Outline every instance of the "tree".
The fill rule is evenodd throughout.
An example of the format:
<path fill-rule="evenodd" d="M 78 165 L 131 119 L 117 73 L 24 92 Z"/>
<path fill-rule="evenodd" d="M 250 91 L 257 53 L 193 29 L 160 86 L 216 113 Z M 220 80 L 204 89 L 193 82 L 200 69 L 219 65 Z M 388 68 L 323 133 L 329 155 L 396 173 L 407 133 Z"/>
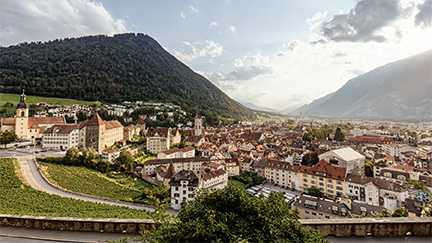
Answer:
<path fill-rule="evenodd" d="M 323 195 L 321 191 L 317 188 L 316 187 L 312 187 L 307 189 L 307 193 L 306 194 L 317 197 L 323 197 Z"/>
<path fill-rule="evenodd" d="M 334 139 L 334 140 L 339 141 L 345 141 L 345 137 L 340 128 L 338 127 L 335 132 Z"/>
<path fill-rule="evenodd" d="M 410 179 L 407 179 L 407 183 L 413 186 L 413 188 L 421 191 L 426 192 L 430 195 L 432 195 L 432 194 L 430 190 L 423 181 L 414 180 Z"/>
<path fill-rule="evenodd" d="M 312 135 L 309 133 L 307 132 L 303 135 L 302 140 L 306 142 L 311 142 L 313 139 Z"/>
<path fill-rule="evenodd" d="M 82 166 L 95 169 L 98 163 L 99 157 L 98 153 L 94 150 L 90 148 L 85 147 L 80 149 L 81 154 L 79 155 L 79 159 L 78 159 Z"/>
<path fill-rule="evenodd" d="M 205 191 L 198 195 L 195 200 L 184 203 L 176 221 L 165 221 L 156 229 L 145 231 L 143 236 L 142 241 L 146 241 L 150 238 L 152 242 L 283 242 L 328 242 L 317 230 L 308 227 L 304 227 L 298 222 L 299 216 L 299 212 L 291 209 L 283 194 L 276 192 L 271 192 L 268 198 L 258 198 L 248 193 L 244 189 L 229 186 L 223 189 L 217 190 L 212 193 Z"/>
<path fill-rule="evenodd" d="M 384 209 L 380 212 L 382 213 L 376 213 L 378 212 L 373 213 L 371 217 L 375 217 L 373 218 L 380 217 L 404 217 L 405 215 L 405 208 L 403 207 L 399 207 L 391 214 L 386 210 Z"/>
<path fill-rule="evenodd" d="M 365 160 L 365 164 L 364 167 L 365 171 L 365 175 L 369 177 L 374 177 L 373 174 L 374 169 L 373 168 L 374 161 L 373 160 L 369 161 L 371 160 Z"/>
<path fill-rule="evenodd" d="M 119 157 L 115 160 L 116 167 L 122 167 L 127 171 L 132 172 L 134 159 L 129 151 L 123 150 L 125 151 L 121 151 Z"/>
<path fill-rule="evenodd" d="M 97 170 L 103 173 L 109 172 L 107 171 L 109 170 L 111 163 L 109 161 L 103 160 L 99 162 L 97 166 Z"/>
<path fill-rule="evenodd" d="M 78 161 L 79 157 L 79 150 L 76 148 L 69 148 L 62 160 L 63 164 L 68 165 L 76 165 L 80 163 Z"/>
<path fill-rule="evenodd" d="M 0 144 L 4 144 L 6 149 L 6 145 L 13 142 L 18 138 L 14 131 L 0 131 Z"/>

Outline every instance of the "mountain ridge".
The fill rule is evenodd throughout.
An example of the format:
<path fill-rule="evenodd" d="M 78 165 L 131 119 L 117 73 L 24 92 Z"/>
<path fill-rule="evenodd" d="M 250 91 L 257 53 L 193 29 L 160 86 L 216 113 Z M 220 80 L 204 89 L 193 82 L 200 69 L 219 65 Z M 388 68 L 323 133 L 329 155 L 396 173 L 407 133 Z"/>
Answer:
<path fill-rule="evenodd" d="M 310 104 L 296 110 L 295 113 L 306 112 L 310 115 L 324 117 L 356 118 L 375 119 L 432 120 L 432 49 L 425 52 L 381 66 L 348 81 L 345 85 L 335 92 L 316 100 Z M 324 102 L 315 102 L 324 100 Z"/>
<path fill-rule="evenodd" d="M 22 43 L 18 45 L 6 47 L 0 47 L 0 92 L 7 93 L 21 93 L 22 89 L 26 89 L 26 94 L 50 97 L 69 98 L 83 100 L 95 100 L 114 103 L 139 100 L 169 102 L 180 105 L 190 112 L 194 112 L 198 106 L 202 112 L 216 114 L 222 117 L 238 119 L 252 119 L 257 118 L 253 110 L 240 106 L 212 83 L 202 76 L 196 73 L 169 53 L 155 40 L 149 36 L 144 34 L 127 33 L 115 35 L 111 37 L 102 35 L 73 38 L 43 42 Z"/>

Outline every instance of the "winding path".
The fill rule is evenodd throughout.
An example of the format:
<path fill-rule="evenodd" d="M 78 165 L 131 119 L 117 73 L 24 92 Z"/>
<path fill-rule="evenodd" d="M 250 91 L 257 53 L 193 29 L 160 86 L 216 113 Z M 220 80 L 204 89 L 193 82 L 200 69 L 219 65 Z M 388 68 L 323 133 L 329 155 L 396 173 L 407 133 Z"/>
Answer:
<path fill-rule="evenodd" d="M 81 200 L 111 205 L 128 207 L 134 209 L 152 211 L 156 210 L 153 207 L 145 205 L 136 204 L 109 199 L 94 198 L 94 196 L 82 194 L 79 195 L 61 190 L 55 187 L 46 181 L 41 174 L 36 165 L 31 154 L 17 153 L 17 157 L 21 170 L 24 180 L 32 187 L 37 190 L 43 191 L 47 193 L 76 199 Z M 9 152 L 1 149 L 0 152 L 0 157 L 12 157 L 12 156 L 2 152 Z M 174 210 L 168 209 L 167 213 L 171 215 L 177 215 L 178 212 Z"/>

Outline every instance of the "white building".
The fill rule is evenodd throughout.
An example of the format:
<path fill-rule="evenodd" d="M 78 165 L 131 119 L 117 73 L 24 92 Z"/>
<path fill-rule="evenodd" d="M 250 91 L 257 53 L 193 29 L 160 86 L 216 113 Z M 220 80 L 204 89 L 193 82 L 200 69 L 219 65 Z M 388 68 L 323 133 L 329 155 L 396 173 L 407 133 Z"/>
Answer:
<path fill-rule="evenodd" d="M 330 160 L 337 161 L 337 165 L 340 167 L 346 168 L 348 173 L 363 175 L 364 175 L 364 164 L 365 156 L 357 152 L 351 148 L 349 147 L 345 147 L 347 148 L 343 148 L 329 151 L 318 156 L 320 160 L 324 160 L 328 162 L 332 162 Z"/>
<path fill-rule="evenodd" d="M 384 146 L 384 150 L 387 155 L 401 157 L 401 153 L 412 151 L 412 152 L 416 152 L 416 150 L 415 148 L 408 145 L 402 144 L 385 144 Z"/>
<path fill-rule="evenodd" d="M 53 125 L 52 127 L 48 128 L 43 132 L 42 141 L 42 148 L 52 149 L 67 150 L 70 148 L 77 148 L 79 139 L 79 128 L 78 124 L 67 124 L 63 125 Z"/>
<path fill-rule="evenodd" d="M 158 153 L 157 158 L 158 159 L 163 159 L 182 158 L 188 158 L 195 157 L 195 148 L 191 146 L 183 148 L 180 149 L 178 148 L 174 148 Z"/>

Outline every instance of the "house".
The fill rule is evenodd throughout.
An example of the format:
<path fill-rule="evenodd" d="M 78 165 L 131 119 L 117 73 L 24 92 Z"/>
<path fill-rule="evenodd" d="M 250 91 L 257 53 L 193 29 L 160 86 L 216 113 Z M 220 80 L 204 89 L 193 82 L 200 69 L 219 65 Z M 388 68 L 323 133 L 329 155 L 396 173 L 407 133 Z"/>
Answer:
<path fill-rule="evenodd" d="M 364 163 L 365 157 L 351 148 L 348 147 L 329 151 L 318 156 L 320 160 L 324 160 L 328 162 L 335 162 L 340 167 L 346 168 L 347 173 L 351 173 L 355 174 L 364 175 Z"/>
<path fill-rule="evenodd" d="M 117 120 L 109 121 L 103 121 L 100 116 L 96 113 L 90 120 L 84 121 L 79 124 L 79 147 L 88 147 L 93 149 L 100 153 L 107 147 L 114 145 L 118 141 L 123 139 L 124 133 L 124 127 Z"/>
<path fill-rule="evenodd" d="M 191 146 L 183 148 L 180 149 L 178 148 L 174 148 L 160 152 L 157 156 L 157 159 L 164 159 L 183 158 L 188 158 L 195 157 L 195 148 Z"/>
<path fill-rule="evenodd" d="M 181 136 L 178 130 L 171 131 L 169 128 L 152 128 L 147 131 L 147 149 L 150 153 L 155 154 L 157 154 L 170 148 L 171 144 L 180 143 L 181 139 Z"/>
<path fill-rule="evenodd" d="M 228 176 L 238 176 L 240 173 L 240 168 L 239 163 L 237 159 L 225 159 L 225 169 L 228 173 Z"/>
<path fill-rule="evenodd" d="M 64 124 L 60 125 L 54 125 L 48 128 L 43 132 L 42 141 L 42 148 L 53 149 L 63 150 L 67 150 L 71 148 L 77 148 L 79 139 L 79 128 L 78 124 Z"/>
<path fill-rule="evenodd" d="M 299 173 L 299 177 L 300 187 L 302 191 L 307 191 L 308 188 L 314 187 L 320 190 L 326 197 L 332 198 L 341 197 L 345 195 L 345 182 L 346 168 L 336 166 L 330 164 L 324 160 L 320 160 L 319 162 L 311 167 L 304 166 L 300 166 Z"/>
<path fill-rule="evenodd" d="M 120 154 L 121 151 L 115 146 L 111 147 L 113 148 L 108 148 L 103 150 L 101 154 L 101 160 L 105 160 L 110 162 L 112 165 L 114 162 L 114 160 L 118 158 Z"/>
<path fill-rule="evenodd" d="M 280 186 L 284 188 L 289 188 L 295 190 L 299 190 L 300 188 L 299 176 L 298 173 L 300 168 L 299 166 L 295 166 L 288 162 L 273 160 L 270 159 L 266 161 L 265 168 L 265 175 L 266 181 Z"/>
<path fill-rule="evenodd" d="M 162 182 L 163 186 L 169 186 L 169 184 L 171 179 L 176 173 L 173 163 L 171 162 L 167 169 L 166 167 L 161 165 L 156 168 L 156 179 L 161 182 Z"/>
<path fill-rule="evenodd" d="M 199 187 L 199 179 L 197 175 L 191 170 L 182 170 L 171 177 L 169 184 L 171 188 L 171 203 L 173 209 L 180 210 L 182 203 L 188 201 L 195 199 L 196 193 Z"/>

